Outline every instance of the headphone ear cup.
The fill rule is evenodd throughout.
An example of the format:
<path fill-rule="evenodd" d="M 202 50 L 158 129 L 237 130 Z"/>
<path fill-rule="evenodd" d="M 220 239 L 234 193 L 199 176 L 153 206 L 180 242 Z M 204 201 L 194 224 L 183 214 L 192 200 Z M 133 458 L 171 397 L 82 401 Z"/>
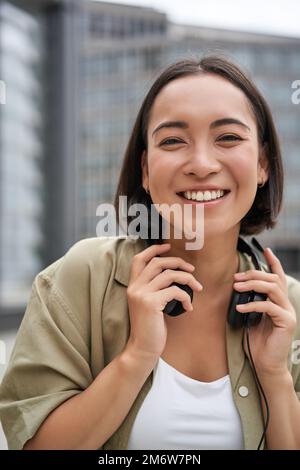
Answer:
<path fill-rule="evenodd" d="M 245 326 L 249 327 L 257 325 L 260 321 L 262 317 L 262 313 L 258 312 L 252 312 L 242 313 L 236 310 L 236 306 L 239 304 L 243 304 L 258 301 L 263 301 L 267 299 L 267 295 L 263 293 L 258 293 L 252 290 L 247 292 L 240 293 L 234 290 L 233 291 L 227 315 L 227 320 L 230 326 L 235 329 Z M 264 249 L 254 237 L 252 237 L 252 245 L 241 237 L 238 237 L 238 250 L 245 253 L 251 257 L 254 266 L 256 270 L 265 271 L 266 266 L 269 272 L 272 272 L 271 268 L 263 255 Z"/>
<path fill-rule="evenodd" d="M 185 311 L 181 301 L 174 299 L 169 302 L 168 302 L 163 311 L 163 313 L 165 313 L 171 316 L 177 316 L 181 314 Z M 189 294 L 191 299 L 191 303 L 193 300 L 193 290 L 187 285 L 183 285 L 175 282 L 170 285 L 175 286 L 176 286 L 180 288 Z"/>
<path fill-rule="evenodd" d="M 240 304 L 244 304 L 255 301 L 261 301 L 266 300 L 267 296 L 266 294 L 257 293 L 253 291 L 240 293 L 236 291 L 233 291 L 229 308 L 228 313 L 228 322 L 232 328 L 237 329 L 244 326 L 248 326 L 249 327 L 258 325 L 261 319 L 262 315 L 261 313 L 255 312 L 242 313 L 236 310 L 236 305 Z"/>
<path fill-rule="evenodd" d="M 257 326 L 260 322 L 262 317 L 262 313 L 258 312 L 250 312 L 245 314 L 245 322 L 248 327 Z M 252 298 L 251 301 L 254 302 L 262 301 L 266 301 L 267 297 L 267 295 L 263 293 L 261 293 L 253 292 Z"/>
<path fill-rule="evenodd" d="M 242 327 L 242 318 L 238 316 L 238 312 L 236 310 L 236 305 L 238 305 L 239 301 L 239 293 L 233 290 L 229 306 L 228 314 L 227 319 L 230 326 L 235 329 Z"/>
<path fill-rule="evenodd" d="M 236 310 L 236 306 L 239 304 L 244 304 L 249 302 L 249 294 L 248 292 L 242 293 L 236 292 L 238 291 L 233 290 L 229 307 L 227 319 L 229 324 L 232 328 L 237 329 L 243 327 L 245 324 L 246 319 L 245 314 L 240 312 Z"/>

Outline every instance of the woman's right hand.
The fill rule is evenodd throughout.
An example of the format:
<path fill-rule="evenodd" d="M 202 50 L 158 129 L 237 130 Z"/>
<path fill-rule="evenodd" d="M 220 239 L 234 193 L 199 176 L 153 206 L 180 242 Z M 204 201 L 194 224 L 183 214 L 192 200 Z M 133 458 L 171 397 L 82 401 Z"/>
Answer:
<path fill-rule="evenodd" d="M 191 273 L 195 269 L 194 266 L 179 257 L 159 257 L 170 249 L 170 244 L 164 244 L 160 245 L 152 245 L 136 255 L 133 258 L 129 283 L 127 290 L 127 296 L 129 308 L 130 320 L 130 335 L 128 343 L 136 352 L 159 358 L 165 347 L 167 336 L 167 328 L 163 310 L 168 302 L 174 299 L 181 301 L 185 311 L 190 311 L 193 309 L 189 294 L 182 289 L 176 286 L 171 286 L 172 283 L 187 284 L 194 290 L 198 292 L 202 290 L 202 286 Z"/>

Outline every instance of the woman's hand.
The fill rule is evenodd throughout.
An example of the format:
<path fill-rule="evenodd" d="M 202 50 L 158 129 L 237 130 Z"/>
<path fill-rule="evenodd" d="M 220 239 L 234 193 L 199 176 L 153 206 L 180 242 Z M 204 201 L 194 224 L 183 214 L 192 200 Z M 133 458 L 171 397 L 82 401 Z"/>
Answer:
<path fill-rule="evenodd" d="M 288 298 L 288 291 L 286 279 L 284 271 L 279 260 L 268 247 L 264 252 L 266 258 L 273 273 L 268 273 L 256 270 L 250 270 L 243 273 L 235 273 L 235 280 L 234 289 L 240 292 L 253 290 L 260 293 L 264 293 L 268 296 L 266 301 L 259 301 L 237 306 L 237 310 L 242 315 L 248 312 L 263 312 L 262 318 L 259 324 L 250 328 L 250 344 L 251 352 L 256 369 L 259 376 L 269 377 L 279 376 L 287 372 L 287 361 L 291 346 L 293 336 L 296 326 L 296 314 L 294 309 Z M 247 346 L 246 338 L 244 335 L 244 347 L 246 353 L 249 359 L 249 354 Z"/>
<path fill-rule="evenodd" d="M 130 279 L 127 291 L 130 319 L 130 336 L 128 342 L 136 351 L 150 356 L 159 357 L 162 353 L 165 347 L 167 336 L 167 329 L 163 311 L 167 303 L 173 299 L 181 301 L 186 311 L 192 310 L 192 306 L 189 294 L 182 289 L 176 286 L 170 286 L 174 282 L 181 284 L 187 284 L 194 290 L 198 291 L 202 290 L 202 286 L 194 277 L 191 273 L 194 269 L 194 266 L 178 257 L 159 257 L 159 255 L 167 252 L 170 248 L 170 244 L 165 244 L 161 245 L 152 245 L 133 257 Z"/>

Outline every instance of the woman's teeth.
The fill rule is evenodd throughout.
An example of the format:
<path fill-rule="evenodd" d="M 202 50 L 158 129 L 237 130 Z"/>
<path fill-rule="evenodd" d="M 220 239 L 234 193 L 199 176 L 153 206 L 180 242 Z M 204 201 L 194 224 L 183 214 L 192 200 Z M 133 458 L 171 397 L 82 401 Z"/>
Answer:
<path fill-rule="evenodd" d="M 205 190 L 207 191 L 196 191 L 198 192 L 191 191 L 187 191 L 182 193 L 183 197 L 189 200 L 206 201 L 215 200 L 222 197 L 223 196 L 225 192 L 224 190 L 219 190 L 211 191 Z"/>

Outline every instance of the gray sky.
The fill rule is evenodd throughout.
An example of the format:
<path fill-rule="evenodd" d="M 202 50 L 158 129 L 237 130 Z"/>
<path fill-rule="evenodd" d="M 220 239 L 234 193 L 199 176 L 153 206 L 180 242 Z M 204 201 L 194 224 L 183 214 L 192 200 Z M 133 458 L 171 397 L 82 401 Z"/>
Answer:
<path fill-rule="evenodd" d="M 145 6 L 149 6 L 166 12 L 170 20 L 181 23 L 189 24 L 210 26 L 259 32 L 300 37 L 300 0 L 132 0 L 128 1 L 124 0 L 118 0 L 117 3 Z M 114 3 L 112 0 L 105 0 Z"/>

